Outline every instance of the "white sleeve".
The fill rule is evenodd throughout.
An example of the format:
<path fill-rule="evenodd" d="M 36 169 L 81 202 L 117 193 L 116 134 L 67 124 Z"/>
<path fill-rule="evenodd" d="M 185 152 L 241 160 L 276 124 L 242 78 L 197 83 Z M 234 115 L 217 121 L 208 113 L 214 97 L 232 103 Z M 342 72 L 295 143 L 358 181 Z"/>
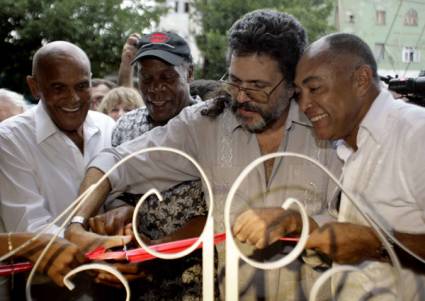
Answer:
<path fill-rule="evenodd" d="M 182 182 L 196 180 L 200 178 L 199 173 L 193 164 L 185 158 L 179 155 L 166 152 L 158 151 L 139 155 L 129 160 L 114 171 L 109 177 L 112 187 L 112 192 L 119 192 L 126 191 L 132 193 L 144 193 L 150 188 L 155 187 L 161 191 L 168 189 Z M 115 148 L 103 150 L 88 166 L 95 167 L 105 172 L 109 170 L 116 163 L 132 153 L 146 148 L 153 147 L 164 146 L 178 149 L 188 154 L 197 160 L 198 149 L 196 135 L 187 123 L 184 112 L 170 120 L 166 126 L 161 127 L 157 127 L 140 136 L 135 139 L 122 144 Z"/>
<path fill-rule="evenodd" d="M 37 175 L 31 164 L 28 161 L 24 153 L 11 140 L 4 136 L 0 136 L 0 189 L 1 215 L 7 231 L 22 232 L 36 232 L 41 230 L 42 228 L 53 220 L 53 215 L 49 212 L 46 200 L 42 196 L 37 185 L 36 179 Z M 48 233 L 54 233 L 60 228 L 54 225 L 49 229 Z"/>
<path fill-rule="evenodd" d="M 425 120 L 418 120 L 414 127 L 410 128 L 409 132 L 403 137 L 405 141 L 400 141 L 403 148 L 403 155 L 401 159 L 402 173 L 399 180 L 404 182 L 407 186 L 411 197 L 415 200 L 418 209 L 421 210 L 424 223 L 425 223 L 425 157 L 424 153 L 425 147 Z"/>

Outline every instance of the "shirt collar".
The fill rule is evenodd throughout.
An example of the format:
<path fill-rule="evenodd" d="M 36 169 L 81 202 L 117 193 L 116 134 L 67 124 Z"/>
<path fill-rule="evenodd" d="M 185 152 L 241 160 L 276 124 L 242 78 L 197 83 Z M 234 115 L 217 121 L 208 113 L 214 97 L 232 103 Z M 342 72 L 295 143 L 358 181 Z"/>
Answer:
<path fill-rule="evenodd" d="M 201 98 L 199 97 L 201 96 L 196 95 L 192 97 L 191 96 L 191 101 L 190 105 L 201 103 L 203 102 Z"/>
<path fill-rule="evenodd" d="M 290 105 L 289 111 L 285 126 L 285 130 L 289 130 L 295 122 L 295 124 L 300 124 L 308 127 L 312 127 L 312 124 L 304 113 L 300 111 L 298 103 L 294 100 L 291 100 Z"/>
<path fill-rule="evenodd" d="M 40 100 L 35 109 L 35 127 L 37 143 L 39 144 L 45 140 L 52 135 L 61 132 L 54 123 L 48 114 L 41 100 Z M 89 111 L 85 120 L 83 127 L 84 135 L 84 139 L 87 140 L 100 131 L 99 127 L 97 126 L 93 115 L 91 114 L 94 112 Z"/>
<path fill-rule="evenodd" d="M 374 101 L 360 124 L 359 131 L 357 137 L 357 144 L 359 147 L 364 143 L 364 139 L 365 135 L 369 134 L 379 145 L 385 137 L 387 133 L 386 129 L 387 128 L 386 122 L 388 115 L 386 108 L 394 100 L 392 96 L 388 91 L 383 89 Z"/>
<path fill-rule="evenodd" d="M 337 156 L 342 160 L 342 161 L 347 162 L 349 157 L 353 153 L 353 149 L 342 139 L 335 141 L 336 149 Z"/>
<path fill-rule="evenodd" d="M 39 144 L 52 135 L 59 131 L 59 130 L 53 122 L 47 112 L 42 101 L 40 100 L 35 109 L 35 127 L 37 143 Z"/>
<path fill-rule="evenodd" d="M 83 125 L 84 136 L 84 140 L 86 141 L 90 141 L 88 140 L 97 133 L 101 131 L 101 130 L 96 123 L 95 117 L 94 114 L 102 114 L 104 113 L 93 112 L 89 110 Z"/>
<path fill-rule="evenodd" d="M 357 146 L 360 148 L 365 142 L 367 137 L 370 136 L 376 143 L 380 144 L 385 137 L 387 132 L 386 131 L 387 126 L 386 125 L 387 112 L 386 107 L 390 104 L 393 99 L 392 95 L 386 90 L 382 90 L 374 101 L 363 119 L 360 124 L 358 133 L 356 138 Z M 337 141 L 337 154 L 339 158 L 346 162 L 352 153 L 354 152 L 350 145 L 349 145 L 342 139 Z"/>

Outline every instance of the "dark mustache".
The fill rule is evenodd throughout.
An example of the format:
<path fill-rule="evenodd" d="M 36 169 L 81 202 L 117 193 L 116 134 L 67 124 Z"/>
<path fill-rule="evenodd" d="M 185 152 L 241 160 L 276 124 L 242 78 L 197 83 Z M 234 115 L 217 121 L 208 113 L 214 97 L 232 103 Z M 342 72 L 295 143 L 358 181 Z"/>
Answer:
<path fill-rule="evenodd" d="M 249 102 L 240 103 L 236 101 L 235 100 L 232 104 L 232 108 L 234 112 L 235 111 L 239 109 L 242 109 L 248 111 L 256 112 L 261 113 L 261 109 L 256 106 L 256 105 Z"/>

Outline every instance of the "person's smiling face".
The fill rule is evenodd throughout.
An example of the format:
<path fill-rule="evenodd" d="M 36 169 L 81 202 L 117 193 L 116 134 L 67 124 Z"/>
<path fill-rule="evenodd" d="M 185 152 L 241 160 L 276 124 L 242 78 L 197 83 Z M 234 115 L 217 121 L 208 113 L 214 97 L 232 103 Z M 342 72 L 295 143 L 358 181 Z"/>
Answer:
<path fill-rule="evenodd" d="M 318 52 L 310 51 L 302 57 L 297 67 L 295 81 L 298 91 L 298 99 L 301 111 L 305 113 L 312 123 L 315 132 L 320 139 L 332 140 L 343 139 L 356 134 L 360 117 L 363 111 L 363 103 L 359 97 L 356 88 L 356 82 L 354 74 L 357 71 L 349 64 L 343 64 L 344 58 L 339 58 L 329 59 L 324 52 Z M 318 50 L 325 50 L 326 45 Z M 345 65 L 347 68 L 340 67 Z"/>
<path fill-rule="evenodd" d="M 36 74 L 28 79 L 33 95 L 40 98 L 49 116 L 59 129 L 65 132 L 77 131 L 83 124 L 87 115 L 90 105 L 90 77 L 91 79 L 90 65 L 87 59 L 78 53 L 68 53 L 70 54 L 62 53 L 49 55 L 40 60 L 39 69 Z"/>
<path fill-rule="evenodd" d="M 190 98 L 189 82 L 192 78 L 192 70 L 184 64 L 180 66 L 174 66 L 166 63 L 159 59 L 153 58 L 145 58 L 139 61 L 139 87 L 144 101 L 150 116 L 156 123 L 163 124 L 178 114 L 183 108 L 189 104 Z"/>

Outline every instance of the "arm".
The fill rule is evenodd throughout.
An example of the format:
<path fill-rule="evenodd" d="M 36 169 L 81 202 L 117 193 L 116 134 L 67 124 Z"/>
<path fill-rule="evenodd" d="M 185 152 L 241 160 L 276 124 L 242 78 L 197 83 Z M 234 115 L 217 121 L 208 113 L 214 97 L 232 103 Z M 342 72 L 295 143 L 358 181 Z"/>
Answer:
<path fill-rule="evenodd" d="M 63 239 L 57 238 L 51 246 L 46 254 L 43 258 L 38 268 L 39 272 L 45 273 L 59 286 L 63 286 L 63 278 L 67 273 L 80 264 L 84 263 L 86 260 L 84 256 L 75 245 Z M 33 263 L 35 263 L 46 245 L 47 245 L 50 239 L 50 235 L 43 235 L 28 246 L 19 252 L 15 256 L 25 257 Z M 10 237 L 10 243 L 14 249 L 24 243 L 33 237 L 35 235 L 28 233 L 13 233 Z M 6 254 L 8 251 L 8 245 L 9 243 L 7 234 L 0 234 L 0 254 Z"/>
<path fill-rule="evenodd" d="M 87 219 L 98 211 L 106 199 L 108 195 L 111 190 L 111 186 L 109 180 L 107 179 L 99 185 L 99 186 L 89 197 L 79 210 L 76 215 L 82 216 Z M 80 190 L 79 193 L 80 195 L 90 187 L 99 181 L 103 177 L 105 173 L 100 170 L 96 168 L 89 168 L 87 171 L 84 179 L 80 186 Z"/>
<path fill-rule="evenodd" d="M 149 245 L 159 244 L 163 243 L 192 238 L 200 236 L 202 232 L 207 219 L 206 216 L 196 216 L 190 220 L 183 226 L 171 234 L 156 240 L 150 240 Z"/>
<path fill-rule="evenodd" d="M 316 229 L 310 236 L 306 246 L 309 249 L 314 249 L 329 256 L 334 261 L 343 264 L 352 264 L 367 260 L 389 261 L 386 255 L 384 257 L 383 246 L 372 228 L 366 226 L 347 223 L 339 223 L 335 222 L 326 224 L 320 228 Z M 396 232 L 395 235 L 400 242 L 416 254 L 425 259 L 425 250 L 423 242 L 425 238 L 425 234 L 411 234 Z M 425 265 L 420 263 L 395 245 L 395 250 L 401 262 L 405 267 L 425 271 Z"/>
<path fill-rule="evenodd" d="M 128 38 L 123 48 L 120 65 L 118 73 L 118 85 L 120 86 L 133 87 L 133 67 L 131 64 L 131 62 L 134 58 L 137 51 L 137 46 L 140 36 L 138 33 L 132 33 Z"/>
<path fill-rule="evenodd" d="M 114 192 L 118 192 L 126 191 L 132 193 L 144 193 L 153 186 L 161 191 L 169 188 L 184 181 L 194 180 L 199 178 L 198 172 L 194 166 L 184 158 L 180 156 L 163 152 L 151 152 L 151 153 L 140 155 L 134 158 L 117 168 L 89 199 L 77 214 L 85 217 L 89 217 L 96 212 L 105 199 L 113 186 Z M 190 154 L 194 154 L 193 147 L 193 141 L 186 141 L 190 138 L 186 131 L 186 124 L 181 121 L 177 121 L 178 117 L 176 117 L 165 126 L 156 128 L 135 139 L 121 145 L 114 149 L 107 149 L 103 151 L 91 162 L 92 166 L 99 166 L 99 168 L 90 168 L 81 187 L 81 192 L 101 178 L 104 174 L 101 170 L 108 170 L 117 162 L 128 155 L 145 148 L 150 147 L 164 145 L 181 149 Z M 66 237 L 72 241 L 78 241 L 81 237 L 76 233 L 84 231 L 83 226 L 76 224 L 72 224 L 68 229 Z"/>
<path fill-rule="evenodd" d="M 78 245 L 84 250 L 90 250 L 97 246 L 102 245 L 107 248 L 125 245 L 131 241 L 131 236 L 120 236 L 106 237 L 86 231 L 81 224 L 72 223 L 67 229 L 65 234 L 66 238 Z M 87 219 L 98 211 L 101 205 L 102 205 L 111 189 L 109 180 L 107 180 L 102 182 L 98 188 L 91 194 L 79 210 L 76 215 L 82 216 Z M 96 183 L 105 174 L 97 168 L 89 168 L 83 181 L 80 187 L 80 194 L 92 185 Z"/>
<path fill-rule="evenodd" d="M 260 208 L 250 209 L 244 212 L 237 217 L 233 227 L 233 232 L 236 238 L 242 242 L 247 242 L 257 248 L 262 249 L 276 242 L 280 237 L 289 235 L 300 234 L 302 227 L 302 222 L 300 214 L 296 211 L 290 210 L 286 210 L 277 207 L 275 208 Z M 317 223 L 310 217 L 310 232 L 317 228 Z"/>
<path fill-rule="evenodd" d="M 111 210 L 96 216 L 89 219 L 90 228 L 96 233 L 106 235 L 124 235 L 129 223 L 131 223 L 134 210 L 134 207 L 130 206 L 123 206 Z M 173 233 L 157 240 L 150 240 L 150 244 L 156 244 L 197 237 L 202 233 L 206 220 L 206 216 L 195 216 L 184 225 Z"/>

